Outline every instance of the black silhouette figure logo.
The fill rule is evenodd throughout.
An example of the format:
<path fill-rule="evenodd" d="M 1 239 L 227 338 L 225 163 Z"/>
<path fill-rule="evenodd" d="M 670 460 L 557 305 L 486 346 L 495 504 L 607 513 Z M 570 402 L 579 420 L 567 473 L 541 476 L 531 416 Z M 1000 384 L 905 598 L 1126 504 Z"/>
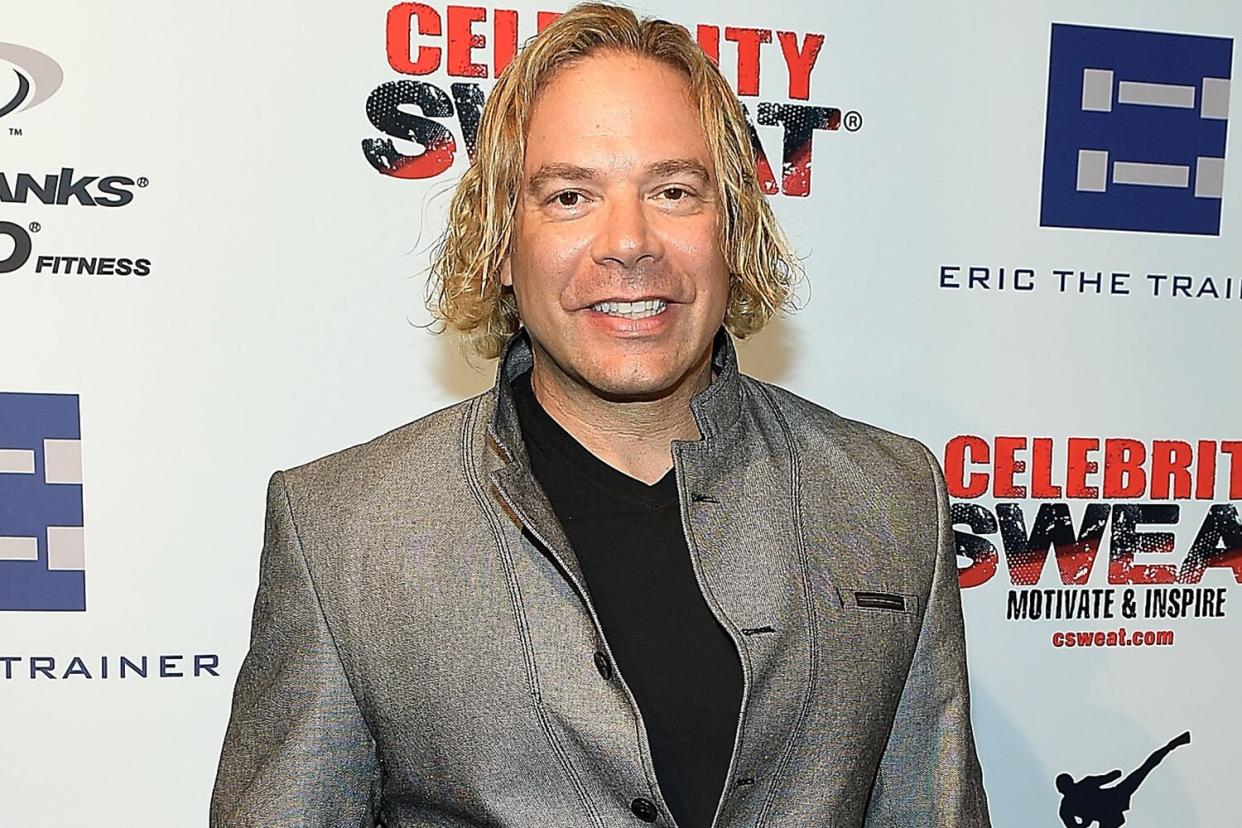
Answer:
<path fill-rule="evenodd" d="M 1094 823 L 1100 828 L 1118 828 L 1125 823 L 1124 812 L 1130 808 L 1131 797 L 1152 770 L 1175 748 L 1191 743 L 1191 736 L 1188 730 L 1152 753 L 1141 766 L 1112 787 L 1104 787 L 1122 776 L 1122 770 L 1114 770 L 1106 774 L 1093 776 L 1089 775 L 1076 782 L 1069 773 L 1060 773 L 1054 783 L 1063 796 L 1058 815 L 1066 828 L 1086 828 Z"/>

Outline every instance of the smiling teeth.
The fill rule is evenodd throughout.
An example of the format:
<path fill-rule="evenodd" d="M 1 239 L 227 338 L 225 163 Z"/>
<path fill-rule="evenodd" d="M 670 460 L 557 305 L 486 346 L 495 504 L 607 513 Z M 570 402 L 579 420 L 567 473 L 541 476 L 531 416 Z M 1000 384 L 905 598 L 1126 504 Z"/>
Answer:
<path fill-rule="evenodd" d="M 601 302 L 591 306 L 593 310 L 599 311 L 610 315 L 633 319 L 643 318 L 661 313 L 667 306 L 667 301 L 656 299 L 633 302 Z"/>

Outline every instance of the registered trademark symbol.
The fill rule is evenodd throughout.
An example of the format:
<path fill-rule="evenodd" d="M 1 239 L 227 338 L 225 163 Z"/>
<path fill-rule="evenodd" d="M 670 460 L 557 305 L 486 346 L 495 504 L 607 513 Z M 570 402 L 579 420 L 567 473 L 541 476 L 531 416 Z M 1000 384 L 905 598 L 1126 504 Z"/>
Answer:
<path fill-rule="evenodd" d="M 852 110 L 845 113 L 842 121 L 843 125 L 847 131 L 854 132 L 858 131 L 862 128 L 863 122 L 862 115 L 857 111 Z"/>
<path fill-rule="evenodd" d="M 145 177 L 139 177 L 136 182 L 137 186 L 141 188 L 147 187 L 150 181 Z"/>
<path fill-rule="evenodd" d="M 32 222 L 27 226 L 31 233 L 38 233 L 41 229 L 41 224 L 38 222 Z"/>

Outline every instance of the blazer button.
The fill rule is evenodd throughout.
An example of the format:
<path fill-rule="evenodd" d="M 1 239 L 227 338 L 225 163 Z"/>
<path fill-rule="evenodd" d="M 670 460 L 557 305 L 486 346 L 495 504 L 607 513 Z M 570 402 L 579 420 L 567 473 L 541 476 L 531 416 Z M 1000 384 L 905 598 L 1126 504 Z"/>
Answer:
<path fill-rule="evenodd" d="M 596 651 L 593 657 L 594 663 L 601 676 L 606 680 L 612 679 L 612 668 L 606 656 L 601 651 Z"/>
<path fill-rule="evenodd" d="M 649 800 L 641 797 L 633 800 L 630 804 L 631 811 L 640 819 L 645 822 L 654 822 L 658 816 L 658 811 L 655 805 Z"/>

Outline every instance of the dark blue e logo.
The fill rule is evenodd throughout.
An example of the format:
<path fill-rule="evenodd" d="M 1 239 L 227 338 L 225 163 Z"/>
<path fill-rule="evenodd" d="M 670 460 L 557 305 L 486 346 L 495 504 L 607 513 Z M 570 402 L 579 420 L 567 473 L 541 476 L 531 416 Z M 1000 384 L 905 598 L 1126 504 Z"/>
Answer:
<path fill-rule="evenodd" d="M 1040 226 L 1214 235 L 1220 234 L 1232 49 L 1232 40 L 1227 38 L 1052 24 Z"/>
<path fill-rule="evenodd" d="M 83 498 L 79 396 L 72 394 L 0 392 L 0 611 L 82 611 L 86 610 L 83 519 Z"/>

